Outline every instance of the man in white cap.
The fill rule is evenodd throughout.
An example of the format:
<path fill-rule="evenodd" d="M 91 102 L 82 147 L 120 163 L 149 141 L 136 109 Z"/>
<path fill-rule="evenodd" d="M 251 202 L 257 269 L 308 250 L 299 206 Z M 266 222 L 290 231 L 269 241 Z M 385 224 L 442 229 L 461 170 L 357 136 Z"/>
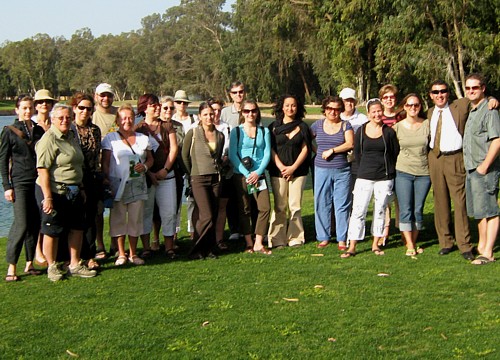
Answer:
<path fill-rule="evenodd" d="M 112 105 L 114 100 L 115 92 L 112 86 L 107 83 L 101 83 L 96 88 L 94 97 L 96 105 L 94 113 L 93 112 L 92 122 L 100 128 L 102 139 L 115 127 L 115 119 L 117 108 Z M 101 259 L 106 257 L 106 253 L 103 238 L 103 232 L 104 222 L 103 218 L 104 208 L 103 201 L 98 201 L 98 211 L 96 217 L 96 237 L 97 251 L 96 258 Z M 111 243 L 111 255 L 113 255 L 113 249 L 118 249 L 117 244 Z"/>
<path fill-rule="evenodd" d="M 362 125 L 368 121 L 367 116 L 361 113 L 356 109 L 357 101 L 355 90 L 351 88 L 343 88 L 339 94 L 343 101 L 345 110 L 340 116 L 342 120 L 349 121 L 353 128 L 354 132 Z"/>
<path fill-rule="evenodd" d="M 115 119 L 117 108 L 112 106 L 115 94 L 113 87 L 107 83 L 102 83 L 97 86 L 94 97 L 96 106 L 92 119 L 93 123 L 99 127 L 101 131 L 102 139 L 106 136 L 115 123 Z"/>

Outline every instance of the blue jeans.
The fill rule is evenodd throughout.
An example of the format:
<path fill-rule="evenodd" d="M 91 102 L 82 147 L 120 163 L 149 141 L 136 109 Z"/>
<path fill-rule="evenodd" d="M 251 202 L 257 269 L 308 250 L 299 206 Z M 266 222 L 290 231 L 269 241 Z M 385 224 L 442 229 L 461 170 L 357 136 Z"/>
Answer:
<path fill-rule="evenodd" d="M 343 241 L 347 241 L 347 232 L 351 197 L 349 193 L 350 187 L 350 166 L 340 169 L 315 167 L 314 190 L 315 224 L 317 241 L 329 241 L 330 239 L 332 204 L 334 208 L 336 223 L 336 236 L 337 242 Z"/>
<path fill-rule="evenodd" d="M 395 182 L 395 188 L 399 206 L 399 215 L 400 213 L 399 227 L 400 231 L 406 231 L 421 230 L 423 225 L 423 210 L 425 201 L 431 185 L 430 176 L 416 176 L 403 172 L 397 171 Z"/>

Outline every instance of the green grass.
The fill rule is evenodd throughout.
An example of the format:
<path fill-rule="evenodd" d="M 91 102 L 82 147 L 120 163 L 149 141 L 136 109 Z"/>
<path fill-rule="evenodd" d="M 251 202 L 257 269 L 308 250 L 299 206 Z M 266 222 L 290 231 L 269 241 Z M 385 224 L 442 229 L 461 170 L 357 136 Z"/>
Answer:
<path fill-rule="evenodd" d="M 15 107 L 15 101 L 9 100 L 0 100 L 0 111 L 13 111 Z"/>
<path fill-rule="evenodd" d="M 406 257 L 398 234 L 392 235 L 384 257 L 371 254 L 369 241 L 360 244 L 358 256 L 342 260 L 335 245 L 319 251 L 315 246 L 312 192 L 306 189 L 303 213 L 308 242 L 304 247 L 276 251 L 270 256 L 242 253 L 244 242 L 230 242 L 230 252 L 217 260 L 187 261 L 184 257 L 172 262 L 159 255 L 148 261 L 145 266 L 117 268 L 108 261 L 98 277 L 93 279 L 72 279 L 52 284 L 45 277 L 24 277 L 20 283 L 0 283 L 0 327 L 2 331 L 0 359 L 68 359 L 75 353 L 82 359 L 239 359 L 451 359 L 500 358 L 500 307 L 498 285 L 500 270 L 497 264 L 475 267 L 464 261 L 458 252 L 442 257 L 437 255 L 438 249 L 433 229 L 431 199 L 427 202 L 425 226 L 421 239 L 426 251 L 415 259 Z M 184 238 L 180 243 L 180 253 L 186 255 L 190 243 Z M 0 257 L 5 255 L 5 239 L 0 239 Z M 322 257 L 312 256 L 322 252 Z"/>

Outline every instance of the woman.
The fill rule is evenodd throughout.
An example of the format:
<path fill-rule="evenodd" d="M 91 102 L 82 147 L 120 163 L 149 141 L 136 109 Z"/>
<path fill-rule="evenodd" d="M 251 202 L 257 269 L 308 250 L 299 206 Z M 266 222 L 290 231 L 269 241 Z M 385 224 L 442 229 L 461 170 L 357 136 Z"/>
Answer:
<path fill-rule="evenodd" d="M 189 177 L 195 203 L 195 207 L 192 218 L 194 227 L 194 242 L 189 254 L 190 259 L 203 259 L 209 257 L 215 257 L 213 250 L 216 245 L 215 228 L 217 219 L 221 160 L 224 148 L 224 135 L 215 128 L 214 122 L 214 112 L 208 103 L 202 102 L 199 107 L 199 113 L 200 124 L 187 132 L 182 152 L 183 161 Z"/>
<path fill-rule="evenodd" d="M 390 127 L 394 126 L 401 118 L 397 112 L 396 109 L 398 91 L 397 87 L 391 84 L 388 84 L 381 87 L 379 91 L 379 99 L 381 99 L 383 106 L 383 111 L 382 122 L 386 125 Z M 390 225 L 391 219 L 391 208 L 389 204 L 386 209 L 385 220 L 384 235 L 379 241 L 379 246 L 385 246 L 386 241 L 389 234 Z M 394 202 L 396 210 L 396 226 L 398 226 L 398 212 L 399 212 L 397 200 L 396 201 L 395 197 L 389 201 Z"/>
<path fill-rule="evenodd" d="M 43 251 L 48 263 L 47 275 L 50 281 L 60 281 L 64 275 L 57 267 L 56 262 L 59 238 L 63 235 L 67 238 L 70 256 L 70 263 L 68 269 L 69 275 L 87 278 L 96 276 L 96 270 L 90 270 L 81 262 L 80 253 L 85 225 L 85 190 L 83 186 L 83 174 L 84 156 L 75 135 L 70 131 L 73 114 L 71 106 L 56 103 L 51 113 L 51 126 L 36 145 L 38 175 L 35 193 L 41 212 L 41 232 L 44 236 Z"/>
<path fill-rule="evenodd" d="M 216 239 L 218 248 L 223 251 L 229 249 L 223 238 L 227 214 L 226 210 L 229 199 L 231 195 L 231 181 L 232 171 L 229 170 L 229 159 L 228 155 L 229 143 L 230 128 L 228 124 L 221 121 L 221 113 L 224 103 L 219 99 L 212 99 L 207 100 L 208 103 L 214 111 L 214 124 L 217 130 L 224 135 L 224 144 L 221 168 L 221 177 L 219 197 L 218 210 L 219 208 L 216 225 Z"/>
<path fill-rule="evenodd" d="M 423 226 L 423 210 L 425 201 L 431 185 L 427 155 L 430 135 L 429 122 L 422 111 L 421 100 L 417 94 L 412 93 L 406 96 L 402 102 L 407 117 L 393 126 L 395 130 L 401 150 L 397 159 L 395 187 L 399 206 L 399 227 L 407 247 L 406 256 L 413 256 L 424 251 L 416 246 L 418 235 Z"/>
<path fill-rule="evenodd" d="M 230 134 L 229 157 L 234 169 L 233 180 L 236 188 L 239 208 L 240 230 L 244 235 L 246 243 L 246 252 L 251 253 L 257 252 L 268 255 L 273 253 L 263 245 L 263 238 L 267 234 L 270 208 L 269 193 L 264 173 L 271 156 L 271 149 L 269 129 L 261 126 L 261 115 L 260 110 L 256 102 L 252 100 L 245 100 L 242 104 L 242 109 L 239 126 L 232 129 Z M 255 243 L 252 239 L 251 212 L 251 197 L 254 197 L 258 212 L 255 228 Z"/>
<path fill-rule="evenodd" d="M 16 102 L 15 111 L 18 117 L 13 124 L 5 127 L 1 135 L 0 150 L 0 170 L 4 191 L 4 196 L 7 202 L 13 203 L 13 222 L 9 232 L 6 250 L 6 256 L 8 265 L 6 282 L 18 281 L 17 270 L 17 265 L 24 243 L 25 249 L 26 264 L 24 270 L 25 274 L 40 275 L 39 271 L 34 268 L 33 263 L 40 225 L 40 218 L 35 196 L 36 162 L 35 146 L 45 131 L 31 120 L 33 112 L 33 99 L 26 95 L 20 95 Z"/>
<path fill-rule="evenodd" d="M 372 99 L 367 102 L 367 110 L 369 122 L 365 124 L 357 131 L 354 142 L 354 152 L 359 165 L 357 179 L 354 187 L 352 211 L 349 223 L 348 233 L 349 247 L 348 251 L 340 256 L 344 258 L 355 257 L 357 242 L 363 240 L 365 235 L 365 225 L 367 209 L 373 193 L 374 199 L 372 230 L 373 237 L 372 252 L 376 255 L 385 255 L 379 246 L 379 239 L 384 236 L 384 227 L 385 221 L 384 216 L 386 208 L 392 193 L 395 171 L 396 160 L 399 153 L 399 144 L 394 130 L 382 123 L 383 109 L 380 99 Z"/>
<path fill-rule="evenodd" d="M 272 212 L 268 237 L 270 246 L 280 248 L 287 246 L 302 246 L 305 242 L 305 236 L 301 213 L 302 197 L 310 164 L 311 137 L 308 126 L 303 121 L 305 110 L 304 106 L 295 95 L 285 95 L 280 97 L 275 106 L 274 111 L 276 119 L 269 127 L 271 139 L 271 161 L 268 166 L 274 197 L 274 211 Z M 287 219 L 287 207 L 289 211 L 289 219 Z"/>
<path fill-rule="evenodd" d="M 50 91 L 45 89 L 39 89 L 35 94 L 34 99 L 35 111 L 35 115 L 33 115 L 32 120 L 40 126 L 46 131 L 50 128 L 50 113 L 56 101 L 53 97 Z"/>
<path fill-rule="evenodd" d="M 110 212 L 110 235 L 117 242 L 119 255 L 115 262 L 117 266 L 125 265 L 129 261 L 135 265 L 143 265 L 145 261 L 137 255 L 137 246 L 138 236 L 143 233 L 143 204 L 147 197 L 146 173 L 153 163 L 153 159 L 148 137 L 134 131 L 135 116 L 133 107 L 129 104 L 124 104 L 118 110 L 116 115 L 117 131 L 108 133 L 102 142 L 102 167 L 105 185 L 110 185 L 114 195 L 114 202 Z M 127 260 L 125 248 L 125 239 L 128 234 L 130 255 Z"/>
<path fill-rule="evenodd" d="M 347 238 L 347 225 L 349 218 L 349 212 L 351 200 L 349 193 L 351 172 L 346 153 L 353 148 L 353 140 L 354 136 L 351 124 L 347 121 L 341 121 L 340 114 L 345 110 L 342 98 L 329 96 L 322 101 L 322 108 L 325 118 L 317 121 L 311 126 L 311 132 L 317 143 L 317 156 L 315 157 L 314 182 L 315 229 L 318 242 L 317 247 L 322 248 L 328 246 L 330 240 L 332 212 L 335 211 L 336 235 L 339 250 L 345 250 Z"/>
<path fill-rule="evenodd" d="M 85 212 L 86 226 L 84 232 L 84 240 L 82 244 L 81 255 L 82 259 L 87 260 L 87 266 L 91 269 L 96 269 L 100 266 L 94 259 L 96 255 L 96 224 L 95 220 L 96 216 L 99 197 L 102 191 L 102 183 L 99 178 L 98 173 L 100 169 L 99 165 L 101 148 L 101 131 L 97 125 L 92 124 L 92 115 L 94 108 L 94 99 L 90 95 L 79 92 L 77 92 L 70 101 L 75 117 L 73 127 L 84 156 L 83 177 L 83 187 L 92 191 L 86 191 Z"/>
<path fill-rule="evenodd" d="M 139 97 L 137 108 L 137 113 L 145 118 L 136 126 L 136 131 L 149 137 L 149 141 L 152 149 L 154 162 L 152 166 L 147 173 L 149 180 L 148 198 L 144 204 L 143 233 L 141 237 L 144 246 L 143 257 L 149 255 L 150 247 L 149 242 L 152 229 L 155 203 L 157 204 L 162 225 L 165 247 L 165 251 L 168 257 L 173 258 L 175 254 L 173 247 L 173 237 L 175 233 L 176 222 L 177 202 L 175 176 L 173 167 L 177 154 L 177 145 L 176 134 L 170 122 L 161 121 L 159 117 L 160 113 L 160 103 L 158 97 L 152 94 L 144 94 Z"/>

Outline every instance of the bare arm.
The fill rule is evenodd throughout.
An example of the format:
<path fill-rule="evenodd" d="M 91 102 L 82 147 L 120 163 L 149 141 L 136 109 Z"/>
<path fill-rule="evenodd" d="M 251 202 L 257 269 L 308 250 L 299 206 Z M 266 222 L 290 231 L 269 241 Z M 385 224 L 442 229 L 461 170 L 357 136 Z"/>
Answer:
<path fill-rule="evenodd" d="M 488 170 L 491 165 L 495 160 L 499 154 L 500 152 L 500 138 L 496 138 L 494 139 L 493 139 L 490 145 L 484 161 L 476 168 L 476 170 L 479 174 L 484 175 L 488 172 Z"/>
<path fill-rule="evenodd" d="M 50 214 L 53 209 L 53 203 L 52 194 L 50 186 L 50 174 L 48 169 L 44 168 L 38 168 L 38 185 L 41 187 L 44 198 L 42 205 L 42 209 L 45 213 Z"/>

